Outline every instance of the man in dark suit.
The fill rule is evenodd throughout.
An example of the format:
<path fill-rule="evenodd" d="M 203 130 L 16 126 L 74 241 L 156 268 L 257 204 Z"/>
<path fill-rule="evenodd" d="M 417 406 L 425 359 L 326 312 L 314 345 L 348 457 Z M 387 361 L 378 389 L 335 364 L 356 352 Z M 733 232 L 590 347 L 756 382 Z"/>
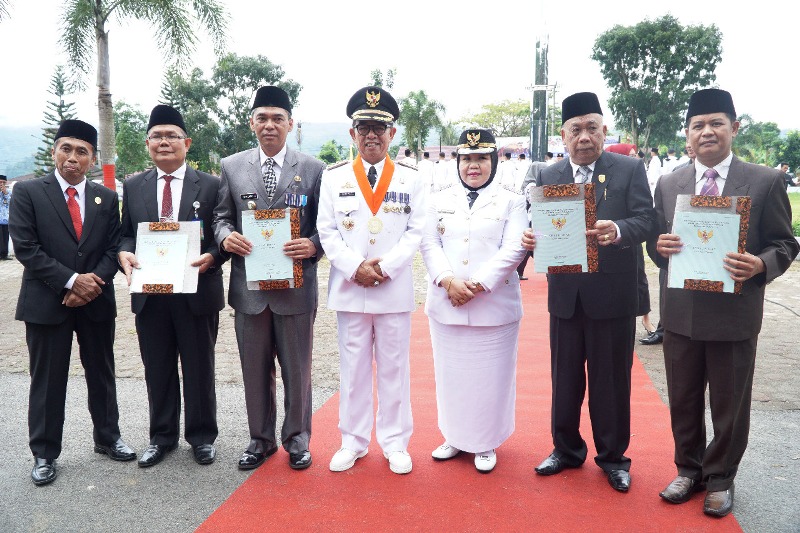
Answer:
<path fill-rule="evenodd" d="M 286 139 L 293 126 L 291 102 L 286 92 L 276 86 L 264 86 L 257 91 L 251 110 L 250 127 L 258 139 L 259 147 L 223 158 L 221 165 L 221 183 L 214 215 L 214 232 L 220 248 L 233 256 L 229 290 L 229 303 L 235 310 L 235 328 L 242 365 L 247 413 L 251 440 L 239 460 L 239 468 L 244 470 L 257 468 L 276 451 L 276 421 L 275 356 L 279 361 L 284 389 L 285 418 L 281 430 L 281 441 L 289 456 L 289 464 L 294 469 L 304 469 L 312 464 L 309 448 L 312 410 L 311 372 L 313 329 L 318 300 L 316 267 L 323 254 L 316 227 L 321 174 L 325 167 L 322 162 L 286 147 Z M 244 257 L 252 251 L 252 243 L 241 234 L 241 212 L 254 209 L 284 209 L 288 207 L 300 209 L 300 238 L 287 241 L 283 247 L 284 254 L 294 260 L 302 260 L 303 287 L 259 290 L 259 283 L 247 282 Z"/>
<path fill-rule="evenodd" d="M 168 452 L 176 448 L 179 437 L 181 390 L 177 364 L 180 356 L 185 406 L 185 438 L 192 447 L 195 462 L 205 465 L 214 462 L 216 451 L 213 444 L 217 436 L 215 382 L 214 378 L 215 348 L 220 310 L 225 306 L 221 266 L 224 261 L 214 238 L 212 228 L 213 211 L 219 186 L 219 178 L 196 170 L 186 164 L 186 153 L 191 145 L 181 113 L 169 106 L 159 104 L 151 112 L 146 143 L 155 168 L 125 180 L 122 210 L 122 237 L 118 259 L 130 285 L 132 269 L 139 266 L 135 253 L 138 224 L 142 222 L 175 221 L 201 221 L 201 256 L 191 264 L 199 268 L 197 293 L 152 295 L 141 293 L 131 294 L 131 307 L 136 316 L 136 326 L 147 386 L 150 421 L 150 442 L 137 463 L 144 468 L 159 463 Z"/>
<path fill-rule="evenodd" d="M 53 154 L 55 169 L 44 177 L 16 184 L 11 203 L 9 227 L 17 259 L 24 265 L 24 271 L 15 317 L 25 322 L 30 361 L 31 383 L 28 415 L 30 447 L 34 456 L 32 479 L 37 486 L 49 483 L 56 479 L 55 460 L 61 452 L 69 364 L 74 332 L 77 336 L 81 362 L 84 369 L 88 392 L 88 404 L 94 427 L 94 450 L 118 461 L 135 459 L 135 452 L 121 440 L 115 382 L 113 345 L 116 311 L 113 282 L 117 270 L 116 253 L 120 236 L 119 206 L 117 193 L 86 179 L 85 175 L 96 161 L 97 131 L 90 125 L 77 119 L 62 122 L 55 136 Z"/>
<path fill-rule="evenodd" d="M 656 245 L 660 267 L 667 268 L 667 258 L 680 252 L 683 245 L 681 236 L 671 233 L 678 195 L 747 196 L 752 199 L 745 254 L 727 252 L 723 265 L 735 282 L 742 282 L 741 294 L 720 293 L 668 288 L 663 291 L 664 356 L 678 475 L 660 495 L 670 503 L 688 502 L 692 494 L 707 488 L 703 511 L 710 516 L 724 517 L 733 510 L 734 478 L 748 441 L 752 384 L 758 334 L 762 325 L 765 285 L 786 271 L 799 249 L 791 228 L 791 208 L 780 171 L 740 161 L 730 150 L 739 127 L 731 95 L 720 89 L 705 89 L 692 94 L 687 114 L 686 137 L 696 155 L 695 163 L 662 178 L 656 190 L 655 205 L 660 233 Z M 705 426 L 705 395 L 706 383 L 708 387 L 714 438 L 707 444 Z"/>
<path fill-rule="evenodd" d="M 607 473 L 610 486 L 625 493 L 630 487 L 630 459 L 624 456 L 630 437 L 630 394 L 635 324 L 638 302 L 637 279 L 637 248 L 653 231 L 654 213 L 645 170 L 641 160 L 603 151 L 606 129 L 598 99 L 593 93 L 577 93 L 566 98 L 562 104 L 562 138 L 569 152 L 569 159 L 553 164 L 542 171 L 538 185 L 582 183 L 594 182 L 598 222 L 587 233 L 587 239 L 597 239 L 599 247 L 599 271 L 595 273 L 550 274 L 548 281 L 548 306 L 551 318 L 550 329 L 552 385 L 552 431 L 555 450 L 535 469 L 539 475 L 550 475 L 582 465 L 587 456 L 587 447 L 579 432 L 580 412 L 587 385 L 589 389 L 589 407 L 596 452 L 595 462 Z M 526 230 L 522 244 L 531 251 L 535 246 L 532 230 Z M 588 382 L 584 370 L 584 364 L 588 371 Z"/>

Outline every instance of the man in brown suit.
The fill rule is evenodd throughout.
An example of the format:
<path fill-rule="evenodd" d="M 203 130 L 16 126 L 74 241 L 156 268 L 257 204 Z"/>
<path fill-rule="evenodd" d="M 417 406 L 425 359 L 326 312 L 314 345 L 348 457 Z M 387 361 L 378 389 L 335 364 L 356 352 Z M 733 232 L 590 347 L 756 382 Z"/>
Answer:
<path fill-rule="evenodd" d="M 664 355 L 678 477 L 659 495 L 671 503 L 687 502 L 693 493 L 707 488 L 703 511 L 710 516 L 724 517 L 733 510 L 734 478 L 748 442 L 751 394 L 757 341 L 762 322 L 765 285 L 785 272 L 800 249 L 791 231 L 791 209 L 779 170 L 741 162 L 730 150 L 739 127 L 731 95 L 719 89 L 705 89 L 692 94 L 687 115 L 686 137 L 696 155 L 695 163 L 662 177 L 656 190 L 655 205 L 660 232 L 656 245 L 661 268 L 667 266 L 667 258 L 681 251 L 683 244 L 679 235 L 671 234 L 677 195 L 696 195 L 749 196 L 752 202 L 745 254 L 728 253 L 723 262 L 733 281 L 742 282 L 741 295 L 667 288 L 663 292 Z M 708 383 L 714 438 L 706 445 L 705 416 L 705 391 Z"/>

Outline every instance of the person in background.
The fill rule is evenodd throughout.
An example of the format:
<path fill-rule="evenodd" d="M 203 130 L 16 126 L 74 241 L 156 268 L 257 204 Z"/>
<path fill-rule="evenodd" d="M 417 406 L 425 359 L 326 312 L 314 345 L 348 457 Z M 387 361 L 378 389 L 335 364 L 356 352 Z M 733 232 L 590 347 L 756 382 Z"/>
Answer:
<path fill-rule="evenodd" d="M 650 160 L 647 167 L 647 177 L 652 197 L 659 178 L 662 174 L 662 163 L 659 154 L 658 148 L 653 147 L 650 151 Z"/>
<path fill-rule="evenodd" d="M 682 252 L 683 240 L 672 229 L 678 195 L 729 196 L 748 195 L 752 201 L 744 253 L 728 252 L 723 260 L 731 279 L 742 283 L 741 294 L 667 288 L 663 293 L 664 353 L 677 476 L 659 495 L 665 500 L 677 504 L 687 502 L 695 492 L 706 490 L 703 508 L 705 514 L 716 517 L 727 516 L 734 508 L 734 479 L 747 446 L 750 424 L 750 406 L 758 336 L 762 324 L 765 286 L 789 269 L 800 248 L 792 233 L 790 204 L 780 172 L 763 166 L 742 162 L 730 150 L 740 127 L 730 92 L 718 89 L 703 89 L 691 95 L 686 116 L 686 137 L 696 155 L 695 163 L 663 177 L 656 191 L 655 204 L 659 234 L 656 246 L 661 267 L 666 269 L 669 257 Z M 707 441 L 705 398 L 707 388 L 714 435 Z"/>
<path fill-rule="evenodd" d="M 8 255 L 9 253 L 9 231 L 8 227 L 9 207 L 11 196 L 11 189 L 7 184 L 7 177 L 4 175 L 0 175 L 0 260 L 6 260 L 10 259 Z"/>

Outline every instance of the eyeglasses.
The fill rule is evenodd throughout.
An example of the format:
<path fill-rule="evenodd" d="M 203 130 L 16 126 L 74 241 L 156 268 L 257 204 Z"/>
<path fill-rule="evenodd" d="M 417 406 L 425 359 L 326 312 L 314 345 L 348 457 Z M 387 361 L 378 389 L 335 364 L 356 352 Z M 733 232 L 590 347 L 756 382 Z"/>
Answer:
<path fill-rule="evenodd" d="M 176 143 L 185 138 L 185 137 L 173 134 L 163 135 L 154 134 L 147 137 L 148 140 L 152 142 L 161 142 L 164 140 L 171 144 Z"/>
<path fill-rule="evenodd" d="M 371 125 L 363 124 L 359 124 L 355 126 L 355 129 L 360 135 L 365 136 L 369 134 L 370 130 L 376 134 L 374 135 L 380 136 L 384 134 L 389 126 L 389 124 L 375 124 Z"/>

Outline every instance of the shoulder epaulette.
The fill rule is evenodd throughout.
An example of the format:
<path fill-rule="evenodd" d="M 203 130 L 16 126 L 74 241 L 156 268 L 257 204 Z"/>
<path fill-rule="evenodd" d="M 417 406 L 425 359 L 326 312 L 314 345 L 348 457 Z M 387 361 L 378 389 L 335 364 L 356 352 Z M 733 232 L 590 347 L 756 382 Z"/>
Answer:
<path fill-rule="evenodd" d="M 327 170 L 331 170 L 342 166 L 350 162 L 347 160 L 343 160 L 338 162 L 330 164 L 326 168 Z"/>
<path fill-rule="evenodd" d="M 405 162 L 406 161 L 402 160 L 400 161 L 395 161 L 396 164 L 402 166 L 406 168 L 412 169 L 416 171 L 419 169 L 417 167 Z"/>

